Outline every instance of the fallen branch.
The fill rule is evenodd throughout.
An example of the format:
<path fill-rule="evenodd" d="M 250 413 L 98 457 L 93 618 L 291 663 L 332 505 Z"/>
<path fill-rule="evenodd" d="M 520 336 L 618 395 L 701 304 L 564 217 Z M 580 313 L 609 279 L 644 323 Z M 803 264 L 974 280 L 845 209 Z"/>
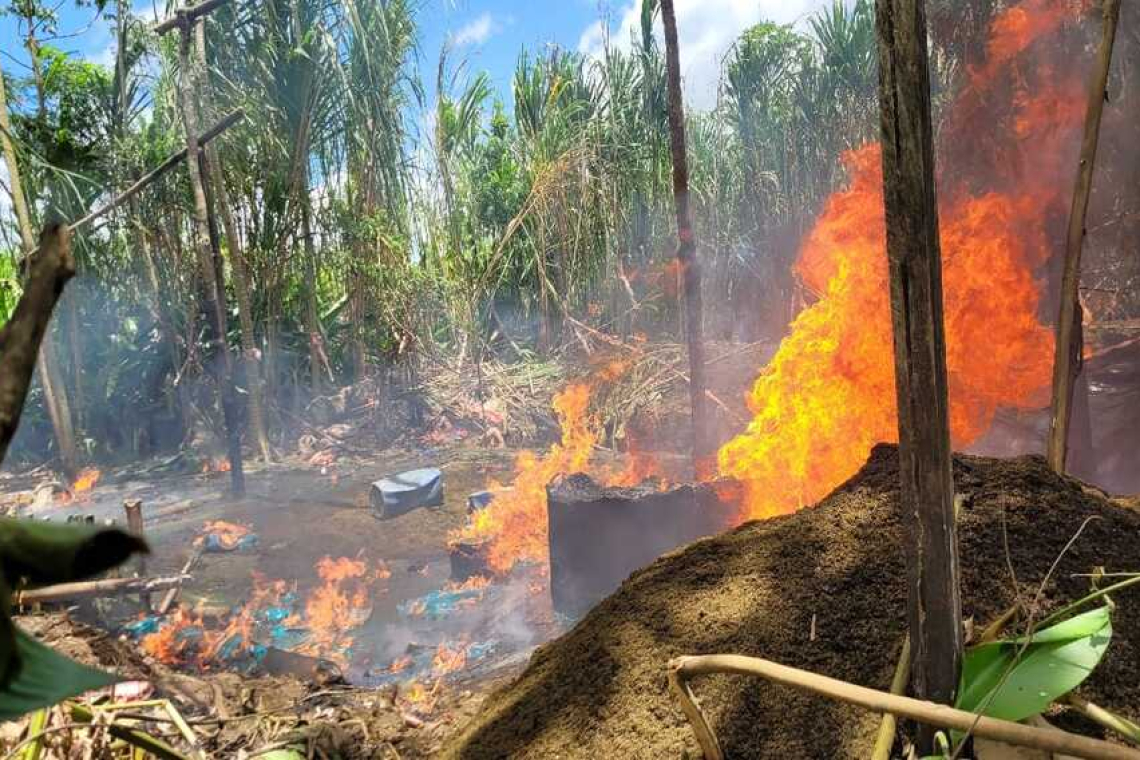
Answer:
<path fill-rule="evenodd" d="M 182 584 L 178 583 L 167 591 L 155 611 L 158 616 L 166 615 L 176 599 L 179 593 Z M 200 558 L 202 553 L 201 550 L 195 550 L 187 560 L 181 571 L 181 576 L 186 577 Z"/>
<path fill-rule="evenodd" d="M 25 606 L 40 603 L 66 601 L 83 598 L 120 596 L 152 592 L 177 587 L 190 576 L 179 575 L 177 576 L 146 578 L 116 578 L 60 584 L 15 592 L 15 601 L 16 605 Z"/>
<path fill-rule="evenodd" d="M 169 157 L 149 172 L 141 177 L 129 187 L 110 200 L 81 218 L 69 224 L 68 229 L 73 232 L 121 205 L 140 192 L 163 175 L 181 163 L 186 158 L 188 150 L 184 148 Z M 224 117 L 198 137 L 198 143 L 201 148 L 245 117 L 244 110 L 238 109 Z"/>
<path fill-rule="evenodd" d="M 973 735 L 1015 745 L 1092 760 L 1140 760 L 1140 751 L 1055 729 L 1039 728 L 978 715 L 946 706 L 871 689 L 757 658 L 729 654 L 675 658 L 668 664 L 670 688 L 679 699 L 683 710 L 691 723 L 706 760 L 723 760 L 724 756 L 716 737 L 689 687 L 689 680 L 697 676 L 724 673 L 759 676 L 773 682 L 858 706 L 879 713 L 888 713 L 930 725 L 964 732 L 971 731 Z"/>

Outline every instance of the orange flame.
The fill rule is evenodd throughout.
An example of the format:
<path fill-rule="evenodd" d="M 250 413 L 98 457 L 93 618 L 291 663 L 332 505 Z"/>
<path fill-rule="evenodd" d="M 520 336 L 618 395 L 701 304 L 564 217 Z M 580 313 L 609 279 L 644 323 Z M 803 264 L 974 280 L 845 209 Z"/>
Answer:
<path fill-rule="evenodd" d="M 327 556 L 318 561 L 316 570 L 324 584 L 311 594 L 305 605 L 305 624 L 309 631 L 310 640 L 301 650 L 306 653 L 322 655 L 334 660 L 353 643 L 351 631 L 366 622 L 371 613 L 371 601 L 370 586 L 374 581 L 390 577 L 387 567 L 381 561 L 375 571 L 370 573 L 366 561 L 344 557 L 336 559 Z"/>
<path fill-rule="evenodd" d="M 217 473 L 223 473 L 231 471 L 231 464 L 227 457 L 217 456 L 204 461 L 201 470 L 202 474 Z"/>
<path fill-rule="evenodd" d="M 801 250 L 796 272 L 820 299 L 794 319 L 790 333 L 755 384 L 748 400 L 754 418 L 745 432 L 724 446 L 719 454 L 720 473 L 740 480 L 744 487 L 743 517 L 762 517 L 790 511 L 820 499 L 859 469 L 874 443 L 898 440 L 880 155 L 874 144 L 847 156 L 851 185 L 831 198 Z M 1080 77 L 1069 75 L 1058 82 L 1036 81 L 1048 93 L 1031 95 L 1023 80 L 1013 99 L 1014 137 L 1009 166 L 996 169 L 1006 190 L 980 193 L 940 176 L 940 213 L 951 431 L 956 445 L 967 446 L 987 430 L 998 407 L 1031 408 L 1044 404 L 1052 354 L 1052 332 L 1037 321 L 1042 285 L 1034 275 L 1050 254 L 1045 225 L 1051 215 L 1063 211 L 1064 169 L 1080 119 Z M 1026 0 L 994 20 L 987 64 L 971 71 L 970 87 L 962 97 L 982 103 L 1000 68 L 1062 25 L 1074 7 L 1068 0 Z M 1018 161 L 1031 155 L 1050 159 Z"/>
<path fill-rule="evenodd" d="M 193 543 L 196 547 L 204 545 L 209 535 L 217 536 L 219 542 L 223 548 L 230 549 L 237 546 L 243 538 L 251 533 L 251 529 L 245 526 L 220 520 L 206 522 Z"/>
<path fill-rule="evenodd" d="M 79 494 L 90 490 L 94 487 L 101 477 L 101 471 L 95 468 L 83 468 L 79 473 L 73 484 L 71 489 L 74 494 Z"/>
<path fill-rule="evenodd" d="M 562 430 L 561 443 L 555 444 L 545 456 L 540 456 L 531 451 L 520 452 L 516 458 L 513 488 L 501 491 L 489 506 L 473 514 L 468 525 L 453 536 L 453 540 L 472 542 L 488 542 L 487 565 L 497 573 L 506 574 L 519 562 L 528 561 L 544 565 L 547 561 L 547 533 L 546 488 L 558 475 L 582 472 L 587 468 L 596 438 L 587 413 L 591 391 L 590 382 L 573 383 L 555 397 L 553 405 Z M 597 373 L 594 382 L 615 377 L 623 371 L 621 362 L 615 362 Z M 490 490 L 501 490 L 502 486 L 492 482 Z"/>

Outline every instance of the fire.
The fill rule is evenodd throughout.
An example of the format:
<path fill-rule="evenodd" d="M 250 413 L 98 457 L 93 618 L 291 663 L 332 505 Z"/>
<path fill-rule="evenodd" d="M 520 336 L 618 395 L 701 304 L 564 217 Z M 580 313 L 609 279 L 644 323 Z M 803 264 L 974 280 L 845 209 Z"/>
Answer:
<path fill-rule="evenodd" d="M 626 438 L 625 464 L 623 469 L 604 476 L 603 481 L 605 485 L 613 487 L 632 487 L 641 485 L 647 480 L 656 479 L 659 489 L 664 490 L 670 486 L 670 478 L 659 458 L 643 448 L 643 439 L 642 434 L 627 429 Z"/>
<path fill-rule="evenodd" d="M 591 428 L 588 412 L 591 390 L 591 382 L 579 382 L 570 385 L 554 398 L 554 409 L 562 430 L 561 442 L 554 445 L 546 455 L 541 456 L 531 451 L 520 452 L 516 459 L 513 489 L 501 491 L 487 508 L 475 513 L 466 527 L 452 537 L 456 540 L 471 542 L 488 542 L 488 566 L 497 573 L 506 574 L 518 563 L 526 561 L 542 564 L 547 563 L 547 535 L 546 486 L 559 475 L 582 472 L 587 468 L 596 438 Z M 623 371 L 620 363 L 615 362 L 596 373 L 593 382 L 611 380 Z M 488 490 L 502 490 L 502 485 L 491 483 Z"/>
<path fill-rule="evenodd" d="M 94 487 L 101 477 L 101 471 L 95 468 L 85 468 L 79 472 L 71 488 L 73 494 L 79 494 L 90 490 Z"/>
<path fill-rule="evenodd" d="M 323 557 L 315 567 L 322 583 L 305 601 L 301 612 L 295 609 L 295 586 L 280 580 L 270 581 L 255 575 L 253 589 L 248 600 L 221 620 L 208 623 L 200 612 L 179 608 L 154 631 L 142 637 L 141 646 L 145 652 L 167 664 L 193 667 L 205 670 L 237 662 L 256 660 L 268 644 L 344 664 L 353 641 L 352 631 L 365 622 L 371 613 L 372 585 L 390 575 L 385 563 L 379 561 L 372 569 L 363 559 Z"/>
<path fill-rule="evenodd" d="M 204 461 L 201 470 L 202 474 L 217 473 L 224 473 L 231 471 L 231 464 L 227 457 L 217 456 Z"/>
<path fill-rule="evenodd" d="M 960 114 L 951 106 L 947 134 L 996 123 L 979 119 L 981 103 L 1011 102 L 1005 87 L 1013 87 L 1012 130 L 1003 165 L 986 167 L 993 177 L 951 177 L 940 173 L 940 214 L 951 429 L 956 446 L 967 446 L 986 431 L 998 407 L 1035 408 L 1045 404 L 1052 354 L 1052 332 L 1037 320 L 1043 284 L 1035 275 L 1051 254 L 1045 224 L 1064 209 L 1063 191 L 1070 187 L 1074 141 L 1080 122 L 1080 76 L 1021 65 L 1033 42 L 1056 31 L 1072 14 L 1075 4 L 1062 0 L 1027 0 L 998 16 L 991 29 L 988 61 L 970 71 L 968 88 L 958 98 L 969 105 Z M 754 417 L 747 430 L 719 452 L 720 473 L 741 480 L 745 494 L 743 517 L 762 517 L 790 511 L 818 500 L 857 471 L 875 442 L 898 440 L 879 146 L 872 144 L 847 156 L 851 185 L 831 198 L 801 249 L 796 272 L 820 299 L 797 316 L 788 336 L 756 382 L 748 400 Z M 1004 77 L 1006 66 L 1018 62 L 1017 77 Z M 985 193 L 975 190 L 980 184 L 998 188 Z"/>
<path fill-rule="evenodd" d="M 432 673 L 439 677 L 462 670 L 466 667 L 467 659 L 467 646 L 463 645 L 453 648 L 448 647 L 446 643 L 441 643 L 437 648 L 432 664 Z"/>
<path fill-rule="evenodd" d="M 237 547 L 252 532 L 249 527 L 221 520 L 206 522 L 193 543 L 195 547 L 204 547 L 211 538 L 217 542 L 219 548 L 226 550 L 231 550 Z"/>
<path fill-rule="evenodd" d="M 343 557 L 336 559 L 327 556 L 318 561 L 316 571 L 324 584 L 311 594 L 305 606 L 305 623 L 311 638 L 302 651 L 327 654 L 345 651 L 353 644 L 351 631 L 366 621 L 372 612 L 370 586 L 374 581 L 390 577 L 390 572 L 382 562 L 374 572 L 369 572 L 365 560 Z"/>

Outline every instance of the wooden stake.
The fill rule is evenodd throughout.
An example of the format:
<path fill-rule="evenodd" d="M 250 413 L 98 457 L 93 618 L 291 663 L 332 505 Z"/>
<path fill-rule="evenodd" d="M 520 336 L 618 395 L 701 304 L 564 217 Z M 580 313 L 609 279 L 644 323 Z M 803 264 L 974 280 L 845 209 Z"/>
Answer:
<path fill-rule="evenodd" d="M 1104 0 L 1103 11 L 1104 20 L 1103 33 L 1096 66 L 1090 86 L 1079 166 L 1071 208 L 1063 269 L 1054 358 L 1050 432 L 1047 451 L 1047 459 L 1052 469 L 1059 474 L 1065 473 L 1075 380 L 1081 370 L 1083 346 L 1083 315 L 1079 300 L 1080 269 L 1085 231 L 1085 223 L 1091 191 L 1099 140 L 1099 134 L 1120 10 L 1120 0 Z"/>
<path fill-rule="evenodd" d="M 677 260 L 681 270 L 685 307 L 686 339 L 690 373 L 689 384 L 692 425 L 692 455 L 695 478 L 702 479 L 711 475 L 714 467 L 714 444 L 708 424 L 705 388 L 705 368 L 703 338 L 703 310 L 700 267 L 695 255 L 696 245 L 690 214 L 687 159 L 683 102 L 680 71 L 678 35 L 673 0 L 660 0 L 665 39 L 667 92 L 674 202 L 678 234 Z"/>
<path fill-rule="evenodd" d="M 899 426 L 899 462 L 908 564 L 908 611 L 912 661 L 913 690 L 917 698 L 953 704 L 962 654 L 962 632 L 949 427 L 939 231 L 935 190 L 925 0 L 876 0 L 884 190 Z M 929 754 L 933 749 L 934 728 L 920 725 L 919 754 Z"/>
<path fill-rule="evenodd" d="M 141 538 L 145 538 L 144 522 L 142 508 L 142 501 L 138 499 L 124 501 L 124 508 L 128 530 L 135 535 Z M 147 572 L 145 554 L 139 553 L 136 560 L 136 572 L 139 577 L 145 577 Z M 149 592 L 144 592 L 139 595 L 140 603 L 148 612 L 151 608 L 151 601 Z"/>

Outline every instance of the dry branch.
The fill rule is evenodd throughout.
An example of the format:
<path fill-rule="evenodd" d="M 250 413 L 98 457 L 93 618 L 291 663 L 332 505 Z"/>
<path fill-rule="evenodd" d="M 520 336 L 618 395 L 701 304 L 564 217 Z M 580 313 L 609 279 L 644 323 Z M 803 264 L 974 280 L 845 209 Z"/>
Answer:
<path fill-rule="evenodd" d="M 1047 456 L 1050 465 L 1055 472 L 1064 474 L 1067 456 L 1069 427 L 1072 414 L 1074 384 L 1081 369 L 1083 346 L 1083 317 L 1079 299 L 1080 272 L 1086 217 L 1091 192 L 1101 124 L 1114 43 L 1120 11 L 1120 0 L 1105 0 L 1103 34 L 1096 67 L 1090 86 L 1079 168 L 1070 213 L 1061 289 L 1060 308 L 1056 329 L 1050 428 Z"/>
<path fill-rule="evenodd" d="M 1092 760 L 1140 760 L 1140 751 L 1055 729 L 1039 728 L 978 715 L 946 706 L 868 688 L 761 659 L 734 655 L 679 657 L 669 663 L 669 681 L 694 729 L 706 760 L 721 760 L 724 756 L 713 732 L 692 694 L 688 682 L 696 676 L 725 673 L 758 676 L 775 683 L 859 706 L 878 713 L 889 713 L 930 725 L 964 732 L 972 730 L 973 735 L 1009 744 Z"/>
<path fill-rule="evenodd" d="M 75 273 L 75 263 L 70 250 L 70 232 L 60 225 L 51 225 L 41 235 L 39 248 L 25 259 L 27 275 L 23 293 L 12 316 L 0 332 L 0 395 L 0 461 L 3 461 L 8 446 L 17 429 L 41 344 L 53 311 L 66 283 Z"/>
<path fill-rule="evenodd" d="M 189 29 L 197 19 L 208 14 L 230 0 L 207 0 L 200 4 L 176 10 L 174 16 L 158 24 L 153 28 L 156 34 L 161 35 L 176 28 L 184 28 Z"/>
<path fill-rule="evenodd" d="M 107 202 L 76 221 L 68 224 L 69 231 L 75 231 L 96 219 L 106 214 L 129 200 L 173 168 L 179 165 L 187 157 L 187 149 L 184 148 L 170 156 L 156 167 L 141 177 L 129 187 Z M 238 109 L 223 118 L 199 136 L 198 142 L 200 149 L 242 119 L 245 115 L 243 109 Z"/>
<path fill-rule="evenodd" d="M 182 583 L 178 583 L 169 589 L 155 609 L 156 614 L 161 615 L 167 614 L 177 597 L 181 588 Z M 187 575 L 197 562 L 201 556 L 201 551 L 197 550 L 193 552 L 184 565 L 181 571 L 181 577 L 187 577 Z"/>
<path fill-rule="evenodd" d="M 40 603 L 67 601 L 84 598 L 120 596 L 134 594 L 145 594 L 179 586 L 188 576 L 179 575 L 174 576 L 147 578 L 116 578 L 60 584 L 40 588 L 17 592 L 14 599 L 18 605 L 30 605 Z"/>

